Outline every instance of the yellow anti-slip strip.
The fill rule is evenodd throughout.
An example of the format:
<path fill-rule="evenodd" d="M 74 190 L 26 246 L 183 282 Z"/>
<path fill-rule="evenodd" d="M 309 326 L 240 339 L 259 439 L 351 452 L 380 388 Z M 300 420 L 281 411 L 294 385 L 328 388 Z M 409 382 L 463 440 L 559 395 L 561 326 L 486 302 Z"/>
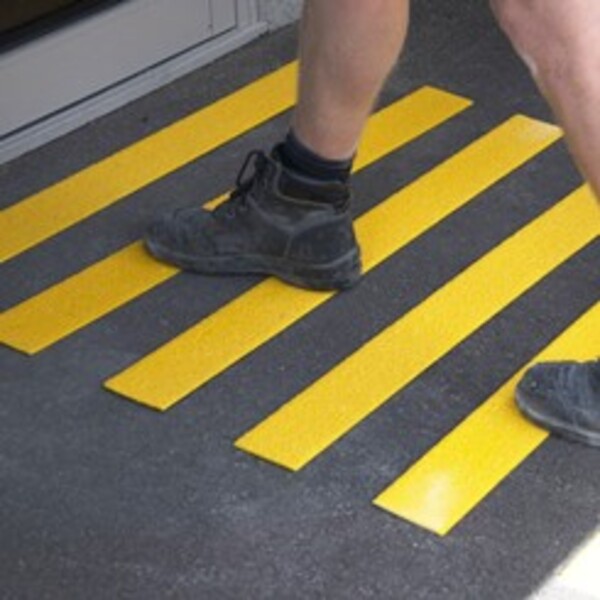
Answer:
<path fill-rule="evenodd" d="M 82 171 L 0 212 L 0 263 L 11 258 L 69 227 L 126 196 L 194 160 L 291 107 L 295 98 L 295 83 L 296 63 L 292 63 L 256 81 L 184 119 L 126 148 Z"/>
<path fill-rule="evenodd" d="M 0 342 L 32 355 L 105 315 L 175 275 L 179 270 L 164 265 L 150 258 L 144 250 L 141 243 L 135 243 L 18 305 L 0 316 Z M 471 104 L 469 100 L 426 86 L 371 117 L 364 135 L 356 162 L 356 170 L 366 167 L 401 146 L 411 141 L 467 108 Z M 212 208 L 222 197 L 208 203 Z"/>
<path fill-rule="evenodd" d="M 547 439 L 548 433 L 532 424 L 520 415 L 514 401 L 514 389 L 522 375 L 523 370 L 504 385 L 454 430 L 373 501 L 377 506 L 440 535 L 445 535 L 455 526 L 536 449 Z M 595 358 L 600 347 L 600 302 L 591 309 L 536 358 L 535 362 L 551 360 L 585 360 Z"/>
<path fill-rule="evenodd" d="M 332 297 L 332 293 L 321 293 L 299 290 L 271 278 L 260 284 L 107 382 L 105 387 L 157 410 L 165 410 Z M 556 140 L 560 134 L 557 127 L 517 115 L 461 151 L 357 220 L 356 227 L 363 254 L 364 268 L 367 272 L 491 185 L 524 163 Z"/>
<path fill-rule="evenodd" d="M 236 447 L 294 471 L 303 467 L 379 407 L 387 400 L 542 278 L 598 235 L 600 230 L 595 201 L 588 189 L 581 189 L 557 205 L 479 260 L 402 318 L 379 334 L 292 400 L 237 441 Z"/>

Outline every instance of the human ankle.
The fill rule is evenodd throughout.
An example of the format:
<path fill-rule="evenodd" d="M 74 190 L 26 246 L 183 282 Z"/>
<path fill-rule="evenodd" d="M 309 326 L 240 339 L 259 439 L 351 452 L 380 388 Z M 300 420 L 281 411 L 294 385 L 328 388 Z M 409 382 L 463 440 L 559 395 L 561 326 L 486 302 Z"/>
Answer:
<path fill-rule="evenodd" d="M 339 181 L 343 183 L 348 183 L 352 168 L 354 157 L 337 159 L 325 158 L 306 146 L 298 137 L 291 128 L 284 141 L 276 147 L 278 157 L 285 168 L 305 176 L 321 181 Z"/>

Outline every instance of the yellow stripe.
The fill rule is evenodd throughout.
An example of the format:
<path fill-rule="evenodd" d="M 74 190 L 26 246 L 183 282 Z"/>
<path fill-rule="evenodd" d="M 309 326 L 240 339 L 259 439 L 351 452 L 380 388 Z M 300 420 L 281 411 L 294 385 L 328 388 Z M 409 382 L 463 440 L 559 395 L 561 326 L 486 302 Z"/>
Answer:
<path fill-rule="evenodd" d="M 389 398 L 553 269 L 596 236 L 600 229 L 596 216 L 597 207 L 589 191 L 581 190 L 572 195 L 483 257 L 405 316 L 379 334 L 263 422 L 237 441 L 236 447 L 292 470 L 299 470 L 380 406 Z"/>
<path fill-rule="evenodd" d="M 332 294 L 298 290 L 270 278 L 107 382 L 106 387 L 129 398 L 160 410 L 166 410 L 194 390 L 330 298 Z M 521 116 L 512 118 L 371 211 L 357 221 L 357 234 L 363 250 L 365 272 L 369 271 L 392 254 L 556 140 L 560 136 L 558 128 Z"/>
<path fill-rule="evenodd" d="M 512 378 L 420 460 L 375 499 L 375 505 L 440 535 L 445 535 L 467 515 L 472 509 L 537 448 L 547 439 L 548 433 L 527 421 L 519 412 L 514 401 L 514 389 L 524 370 Z M 587 360 L 596 357 L 600 346 L 600 302 L 589 311 L 532 362 L 552 360 Z"/>
<path fill-rule="evenodd" d="M 43 241 L 139 189 L 211 151 L 290 107 L 294 103 L 296 63 L 291 63 L 188 117 L 126 148 L 82 171 L 4 210 L 0 215 L 0 262 L 7 260 Z"/>
<path fill-rule="evenodd" d="M 144 291 L 170 278 L 179 271 L 175 268 L 151 259 L 141 243 L 134 243 L 117 253 L 0 315 L 0 342 L 30 354 L 35 353 L 137 296 Z"/>
<path fill-rule="evenodd" d="M 88 268 L 11 309 L 0 316 L 0 341 L 12 347 L 28 353 L 36 353 L 115 309 L 176 274 L 178 270 L 168 268 L 146 257 L 137 243 Z M 356 170 L 365 167 L 467 108 L 471 103 L 466 99 L 431 88 L 423 88 L 391 106 L 371 118 L 356 163 Z M 221 196 L 208 204 L 211 209 L 224 198 Z"/>

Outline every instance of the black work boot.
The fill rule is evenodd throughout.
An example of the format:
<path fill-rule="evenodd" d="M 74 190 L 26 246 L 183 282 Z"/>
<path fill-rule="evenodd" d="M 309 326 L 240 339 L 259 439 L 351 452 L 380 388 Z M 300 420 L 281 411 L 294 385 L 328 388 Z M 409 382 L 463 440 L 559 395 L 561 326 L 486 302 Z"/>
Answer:
<path fill-rule="evenodd" d="M 516 395 L 517 404 L 523 413 L 534 422 L 565 438 L 594 446 L 600 446 L 600 361 L 578 362 L 570 361 L 538 364 L 529 369 L 517 386 Z"/>
<path fill-rule="evenodd" d="M 146 246 L 153 256 L 186 270 L 202 273 L 221 274 L 271 274 L 295 285 L 318 290 L 345 289 L 357 283 L 360 277 L 360 257 L 349 213 L 350 191 L 348 185 L 337 181 L 323 182 L 304 177 L 283 167 L 274 152 L 273 158 L 255 150 L 248 155 L 238 177 L 236 187 L 227 201 L 211 212 L 198 207 L 181 209 L 164 217 L 151 225 L 145 238 Z M 244 181 L 245 173 L 252 162 L 254 167 L 253 175 Z"/>

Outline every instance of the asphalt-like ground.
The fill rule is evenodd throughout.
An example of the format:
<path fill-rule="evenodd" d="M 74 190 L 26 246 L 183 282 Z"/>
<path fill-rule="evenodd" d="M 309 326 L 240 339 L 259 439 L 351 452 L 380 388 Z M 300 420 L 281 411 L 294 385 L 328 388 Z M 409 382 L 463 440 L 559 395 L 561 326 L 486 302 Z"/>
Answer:
<path fill-rule="evenodd" d="M 7 599 L 337 599 L 525 599 L 599 523 L 600 452 L 551 438 L 444 538 L 373 507 L 371 500 L 599 298 L 599 242 L 588 245 L 452 351 L 302 471 L 293 474 L 234 449 L 235 439 L 511 234 L 549 208 L 581 182 L 559 142 L 375 269 L 357 289 L 335 298 L 162 415 L 102 389 L 102 382 L 257 283 L 258 277 L 216 279 L 182 274 L 32 358 L 1 346 L 0 417 L 0 597 Z M 383 106 L 426 84 L 472 98 L 474 107 L 357 175 L 355 213 L 360 214 L 516 112 L 551 121 L 549 112 L 489 14 L 479 1 L 417 2 L 407 52 L 382 95 Z M 1 206 L 6 207 L 251 82 L 294 58 L 295 31 L 288 29 L 258 41 L 228 57 L 24 157 L 0 167 Z M 209 200 L 230 186 L 244 155 L 254 147 L 267 147 L 286 131 L 286 114 L 254 130 L 2 265 L 1 307 L 8 308 L 138 239 L 153 216 L 170 208 Z"/>

